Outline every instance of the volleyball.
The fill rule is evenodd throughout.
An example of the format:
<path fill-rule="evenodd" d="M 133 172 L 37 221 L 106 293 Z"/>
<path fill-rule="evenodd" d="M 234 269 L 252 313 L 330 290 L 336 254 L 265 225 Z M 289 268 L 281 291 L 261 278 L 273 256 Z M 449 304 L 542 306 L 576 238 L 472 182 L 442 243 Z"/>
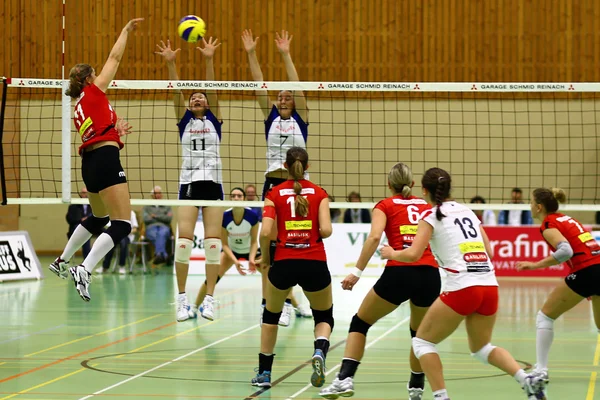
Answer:
<path fill-rule="evenodd" d="M 188 42 L 194 43 L 201 39 L 205 35 L 206 31 L 206 25 L 204 21 L 200 18 L 194 15 L 189 15 L 182 18 L 179 23 L 178 28 L 178 35 L 184 40 Z"/>

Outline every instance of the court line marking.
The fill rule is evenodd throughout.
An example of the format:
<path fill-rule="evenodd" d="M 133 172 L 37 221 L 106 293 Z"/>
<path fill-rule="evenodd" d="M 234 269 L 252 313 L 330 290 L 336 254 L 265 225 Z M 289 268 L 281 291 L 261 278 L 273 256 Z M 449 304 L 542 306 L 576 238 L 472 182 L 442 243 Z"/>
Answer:
<path fill-rule="evenodd" d="M 112 385 L 81 398 L 78 400 L 86 400 L 95 396 L 103 393 L 110 390 L 141 377 L 166 366 L 186 358 L 199 352 L 214 346 L 245 333 L 260 326 L 258 323 L 250 327 L 231 335 L 192 351 L 174 359 L 147 370 L 143 372 Z"/>
<path fill-rule="evenodd" d="M 410 320 L 410 316 L 402 320 L 392 327 L 390 328 L 380 336 L 366 344 L 365 349 L 366 350 L 379 341 L 387 336 L 395 330 Z M 306 385 L 306 386 L 289 397 L 285 400 L 291 400 L 295 398 L 309 389 L 313 387 L 311 384 Z M 327 371 L 325 375 L 327 376 L 336 370 L 341 366 L 341 362 Z"/>
<path fill-rule="evenodd" d="M 42 330 L 28 334 L 19 336 L 14 338 L 2 341 L 0 341 L 0 344 L 4 344 L 23 339 L 29 337 L 42 333 L 49 332 L 63 327 L 67 325 L 66 324 L 63 324 Z"/>
<path fill-rule="evenodd" d="M 37 371 L 42 370 L 47 368 L 61 363 L 65 361 L 71 360 L 80 356 L 91 353 L 95 351 L 109 347 L 116 344 L 120 343 L 155 332 L 173 325 L 177 324 L 177 321 L 173 321 L 173 322 L 148 330 L 144 332 L 120 339 L 85 351 L 63 358 L 54 361 L 31 369 L 8 377 L 0 379 L 0 383 L 2 383 L 27 375 Z"/>
<path fill-rule="evenodd" d="M 597 376 L 597 372 L 593 371 L 591 374 L 587 393 L 586 400 L 594 400 L 595 385 Z M 594 355 L 593 364 L 594 367 L 598 367 L 600 360 L 600 334 L 597 334 L 597 340 L 596 347 Z"/>
<path fill-rule="evenodd" d="M 160 316 L 164 316 L 166 314 L 155 314 L 155 315 L 136 321 L 103 331 L 95 334 L 72 340 L 68 342 L 63 343 L 32 353 L 27 354 L 24 356 L 25 358 L 40 354 L 49 351 L 75 343 L 79 342 L 98 336 L 102 335 L 133 325 L 147 321 L 156 318 Z"/>
<path fill-rule="evenodd" d="M 18 392 L 2 398 L 0 400 L 6 400 L 17 396 L 23 394 L 25 394 L 36 389 L 40 388 L 61 380 L 69 377 L 84 371 L 86 370 L 85 368 L 81 368 L 81 369 L 74 371 L 71 372 L 53 379 L 42 383 L 32 387 L 22 390 Z"/>

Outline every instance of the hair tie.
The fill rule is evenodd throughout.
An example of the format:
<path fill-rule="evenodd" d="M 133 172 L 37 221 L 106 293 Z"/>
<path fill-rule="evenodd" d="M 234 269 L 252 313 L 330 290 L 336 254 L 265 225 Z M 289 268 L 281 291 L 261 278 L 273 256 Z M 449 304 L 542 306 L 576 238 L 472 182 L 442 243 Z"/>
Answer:
<path fill-rule="evenodd" d="M 439 178 L 438 176 L 438 182 L 440 183 L 444 181 L 444 177 L 440 176 Z"/>

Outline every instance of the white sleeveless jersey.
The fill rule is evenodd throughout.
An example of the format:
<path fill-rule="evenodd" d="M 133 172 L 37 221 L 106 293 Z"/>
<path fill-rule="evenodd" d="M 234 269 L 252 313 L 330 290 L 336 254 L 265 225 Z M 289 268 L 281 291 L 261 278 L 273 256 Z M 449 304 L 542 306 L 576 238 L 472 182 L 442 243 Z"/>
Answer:
<path fill-rule="evenodd" d="M 304 122 L 298 113 L 294 111 L 289 119 L 282 119 L 276 106 L 273 105 L 271 112 L 265 121 L 266 136 L 267 144 L 267 173 L 279 170 L 285 170 L 284 164 L 287 150 L 293 147 L 297 147 L 306 148 L 308 132 L 308 124 Z M 307 174 L 304 179 L 308 179 Z"/>
<path fill-rule="evenodd" d="M 187 184 L 198 181 L 212 181 L 216 183 L 222 183 L 222 165 L 220 155 L 221 129 L 222 124 L 210 110 L 206 110 L 204 118 L 195 118 L 193 113 L 189 110 L 186 110 L 185 114 L 178 124 L 182 149 L 182 167 L 180 177 L 180 184 Z"/>
<path fill-rule="evenodd" d="M 229 208 L 224 212 L 222 225 L 224 229 L 226 229 L 228 233 L 228 244 L 232 251 L 238 254 L 249 254 L 251 243 L 251 230 L 258 222 L 258 216 L 251 208 L 245 208 L 243 219 L 239 225 L 234 221 L 233 214 L 233 209 Z"/>
<path fill-rule="evenodd" d="M 450 292 L 473 286 L 498 286 L 493 265 L 486 251 L 480 228 L 480 221 L 471 209 L 454 201 L 447 201 L 441 206 L 441 210 L 445 217 L 439 222 L 436 217 L 437 206 L 425 212 L 423 219 L 433 227 L 433 233 L 430 241 L 431 249 L 438 262 L 439 266 L 447 272 L 447 279 L 443 290 Z"/>

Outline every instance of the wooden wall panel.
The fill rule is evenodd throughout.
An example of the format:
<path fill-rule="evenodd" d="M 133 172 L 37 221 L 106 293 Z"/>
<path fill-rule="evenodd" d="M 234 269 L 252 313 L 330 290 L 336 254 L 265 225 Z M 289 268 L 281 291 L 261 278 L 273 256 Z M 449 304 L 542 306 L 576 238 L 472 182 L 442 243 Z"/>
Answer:
<path fill-rule="evenodd" d="M 298 0 L 275 2 L 267 0 L 218 0 L 210 2 L 195 2 L 191 9 L 187 0 L 148 0 L 144 2 L 127 0 L 67 1 L 67 66 L 84 61 L 100 68 L 125 22 L 136 15 L 147 19 L 131 38 L 118 77 L 122 79 L 164 79 L 167 70 L 153 53 L 158 40 L 169 38 L 182 49 L 179 59 L 181 77 L 185 79 L 202 79 L 204 75 L 203 60 L 194 45 L 185 43 L 176 37 L 177 22 L 184 15 L 193 13 L 204 18 L 208 25 L 208 35 L 217 36 L 224 42 L 216 58 L 217 78 L 223 80 L 240 80 L 249 78 L 245 52 L 241 49 L 240 34 L 244 28 L 251 28 L 260 38 L 257 52 L 267 80 L 285 80 L 285 72 L 273 42 L 275 31 L 285 28 L 294 34 L 292 53 L 302 80 L 371 81 L 599 81 L 600 31 L 600 4 L 595 0 L 489 0 L 485 1 L 451 0 L 396 1 L 386 0 L 321 0 L 317 2 Z M 5 0 L 0 7 L 3 55 L 0 74 L 33 77 L 60 77 L 61 2 L 56 0 Z"/>

